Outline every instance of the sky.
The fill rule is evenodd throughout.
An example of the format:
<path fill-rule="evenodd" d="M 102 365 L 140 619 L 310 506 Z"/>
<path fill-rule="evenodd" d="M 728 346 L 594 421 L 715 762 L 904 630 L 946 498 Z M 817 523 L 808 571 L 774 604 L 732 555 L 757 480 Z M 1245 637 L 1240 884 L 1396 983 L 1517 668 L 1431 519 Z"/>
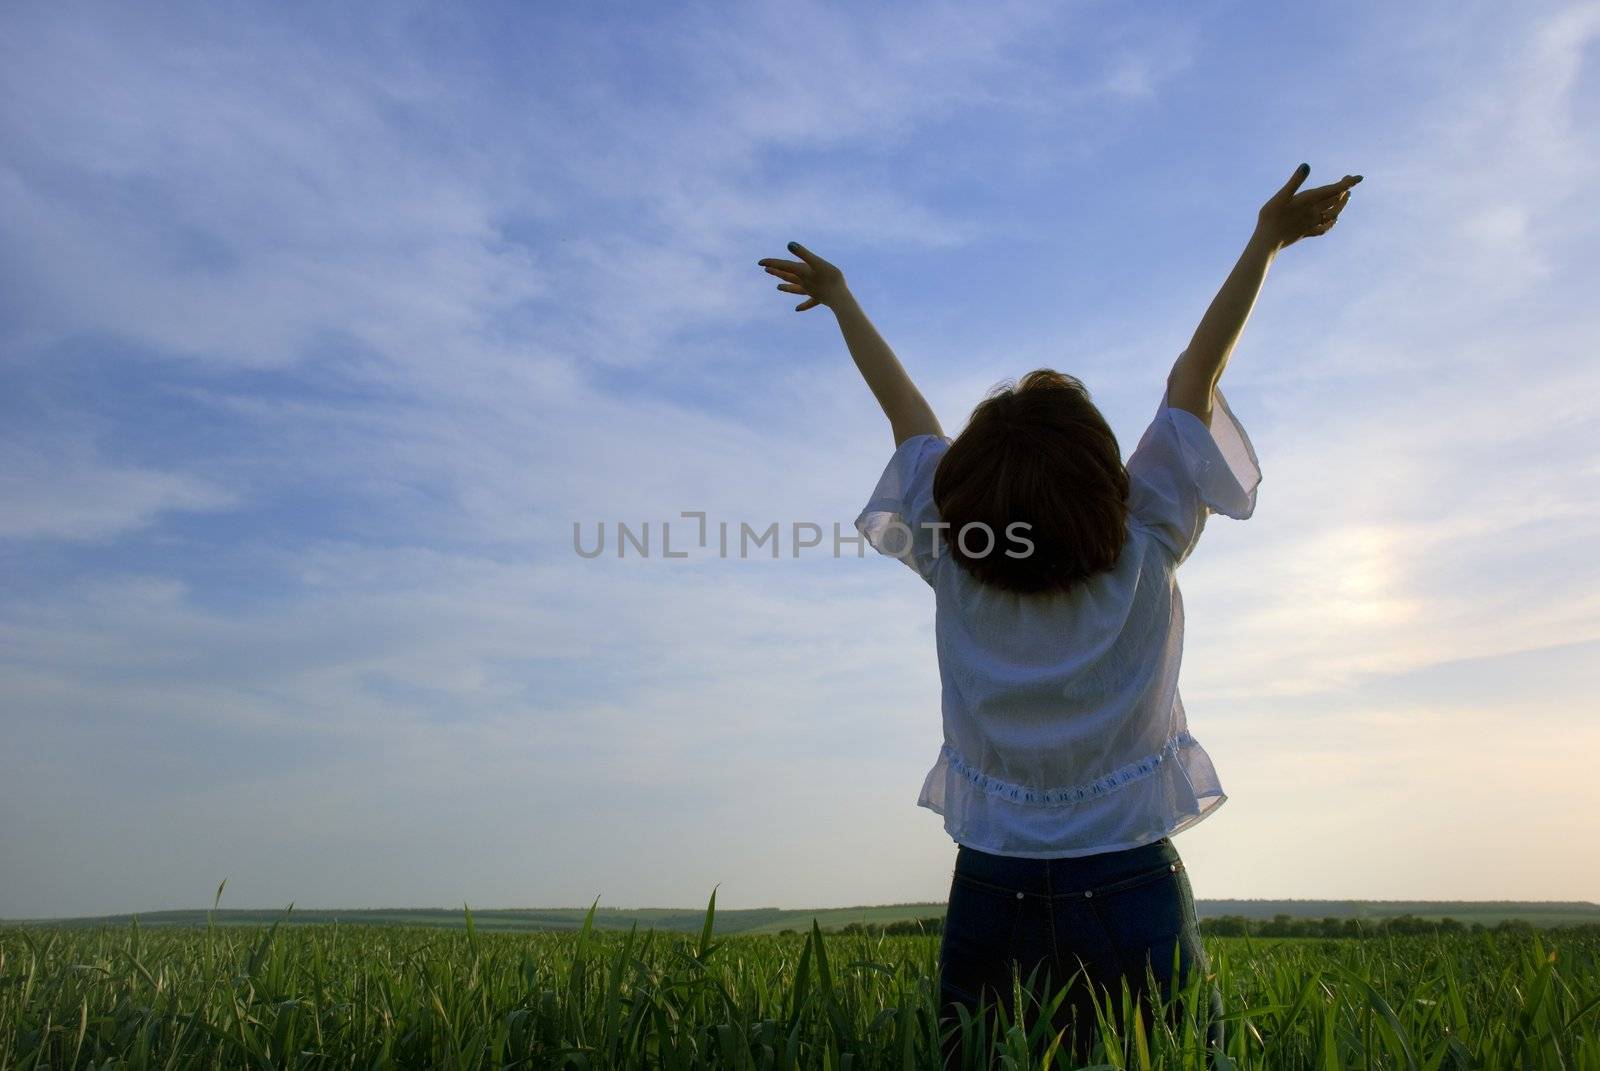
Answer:
<path fill-rule="evenodd" d="M 1600 485 L 1594 187 L 1600 179 L 1600 4 L 1018 3 L 605 5 L 7 4 L 0 20 L 0 917 L 47 917 L 207 906 L 225 878 L 224 907 L 704 907 L 820 907 L 946 899 L 956 847 L 917 795 L 942 743 L 931 590 L 899 562 L 843 544 L 894 446 L 826 307 L 803 312 L 755 263 L 795 239 L 836 264 L 953 435 L 991 386 L 1045 365 L 1082 377 L 1127 452 L 1156 411 L 1166 373 L 1247 241 L 1258 207 L 1306 160 L 1310 186 L 1364 174 L 1335 230 L 1280 252 L 1221 383 L 1264 471 L 1253 518 L 1214 517 L 1178 576 L 1189 620 L 1181 694 L 1230 799 L 1176 839 L 1198 897 L 1600 900 L 1594 765 L 1600 750 Z M 738 527 L 775 524 L 782 553 L 736 554 Z M 649 522 L 653 553 L 616 556 L 616 525 Z M 592 560 L 574 549 L 603 521 L 613 542 Z M 795 553 L 793 525 L 816 524 L 823 547 Z"/>

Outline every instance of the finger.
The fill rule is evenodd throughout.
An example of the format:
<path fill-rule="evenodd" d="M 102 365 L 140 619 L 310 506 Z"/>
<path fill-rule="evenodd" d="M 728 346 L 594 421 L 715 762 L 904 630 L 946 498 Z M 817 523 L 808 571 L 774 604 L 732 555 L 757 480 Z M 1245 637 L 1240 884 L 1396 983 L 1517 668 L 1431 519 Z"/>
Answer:
<path fill-rule="evenodd" d="M 1348 202 L 1349 198 L 1347 191 L 1335 197 L 1323 202 L 1315 208 L 1318 218 L 1326 218 L 1338 214 Z"/>
<path fill-rule="evenodd" d="M 1361 176 L 1347 176 L 1338 182 L 1323 188 L 1327 191 L 1326 196 L 1333 197 L 1347 197 L 1352 187 L 1361 180 Z"/>
<path fill-rule="evenodd" d="M 758 261 L 759 266 L 774 267 L 788 271 L 792 274 L 798 274 L 808 269 L 808 265 L 801 262 L 781 260 L 774 258 L 768 258 Z"/>
<path fill-rule="evenodd" d="M 1304 204 L 1313 203 L 1346 193 L 1355 184 L 1360 181 L 1361 176 L 1347 176 L 1338 182 L 1304 191 L 1297 195 L 1293 200 L 1297 203 Z"/>
<path fill-rule="evenodd" d="M 1290 177 L 1286 183 L 1280 190 L 1278 196 L 1286 199 L 1292 197 L 1295 191 L 1309 174 L 1309 165 L 1303 162 Z"/>
<path fill-rule="evenodd" d="M 814 297 L 808 301 L 796 307 L 796 312 L 805 311 L 821 303 Z"/>
<path fill-rule="evenodd" d="M 798 273 L 793 271 L 768 266 L 764 269 L 769 273 L 786 280 L 795 281 L 799 279 Z"/>
<path fill-rule="evenodd" d="M 789 284 L 779 284 L 776 289 L 783 291 L 800 294 L 804 294 L 808 293 L 807 289 L 797 284 Z"/>
<path fill-rule="evenodd" d="M 1339 187 L 1333 186 L 1325 186 L 1303 191 L 1295 196 L 1292 203 L 1298 206 L 1315 205 L 1327 200 L 1341 192 Z"/>
<path fill-rule="evenodd" d="M 821 258 L 817 256 L 797 242 L 789 242 L 787 248 L 792 252 L 801 257 L 806 264 L 814 267 L 821 263 Z"/>

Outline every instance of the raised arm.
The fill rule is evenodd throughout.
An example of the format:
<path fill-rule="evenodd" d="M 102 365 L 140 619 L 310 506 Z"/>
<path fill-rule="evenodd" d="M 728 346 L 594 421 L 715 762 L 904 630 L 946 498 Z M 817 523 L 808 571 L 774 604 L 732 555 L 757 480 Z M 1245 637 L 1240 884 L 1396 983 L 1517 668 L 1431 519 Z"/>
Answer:
<path fill-rule="evenodd" d="M 1361 180 L 1361 176 L 1347 176 L 1339 182 L 1299 193 L 1295 192 L 1309 174 L 1309 165 L 1302 164 L 1276 194 L 1260 210 L 1256 227 L 1232 271 L 1206 311 L 1190 343 L 1171 370 L 1167 381 L 1168 405 L 1191 412 L 1209 427 L 1212 408 L 1212 393 L 1250 315 L 1268 269 L 1278 252 L 1303 237 L 1325 234 L 1333 226 L 1349 197 L 1349 188 Z"/>
<path fill-rule="evenodd" d="M 913 436 L 927 434 L 942 436 L 943 432 L 936 416 L 887 343 L 880 335 L 847 288 L 832 306 L 842 333 L 854 361 L 889 421 L 896 446 Z"/>
<path fill-rule="evenodd" d="M 802 312 L 821 304 L 831 307 L 855 363 L 888 419 L 896 446 L 914 436 L 923 434 L 944 435 L 936 416 L 895 355 L 855 299 L 839 269 L 796 243 L 789 243 L 789 249 L 803 259 L 798 262 L 768 258 L 757 262 L 769 272 L 783 280 L 776 289 L 809 296 L 795 309 Z"/>

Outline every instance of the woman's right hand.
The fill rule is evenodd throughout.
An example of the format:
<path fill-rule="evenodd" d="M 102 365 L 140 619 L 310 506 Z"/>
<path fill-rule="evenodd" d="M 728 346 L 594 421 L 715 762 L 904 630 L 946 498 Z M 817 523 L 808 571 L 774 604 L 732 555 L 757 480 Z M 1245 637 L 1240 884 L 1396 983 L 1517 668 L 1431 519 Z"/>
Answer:
<path fill-rule="evenodd" d="M 1324 235 L 1335 223 L 1339 214 L 1349 199 L 1350 188 L 1363 179 L 1360 175 L 1346 176 L 1338 182 L 1297 193 L 1297 189 L 1309 174 L 1309 164 L 1301 164 L 1286 183 L 1258 212 L 1257 233 L 1277 249 L 1282 249 L 1304 237 Z"/>

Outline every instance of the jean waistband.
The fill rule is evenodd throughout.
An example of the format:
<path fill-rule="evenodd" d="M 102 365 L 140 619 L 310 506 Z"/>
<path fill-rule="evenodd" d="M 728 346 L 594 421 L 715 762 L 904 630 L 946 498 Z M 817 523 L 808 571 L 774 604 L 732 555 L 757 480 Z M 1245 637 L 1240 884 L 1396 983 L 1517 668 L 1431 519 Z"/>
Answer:
<path fill-rule="evenodd" d="M 1165 838 L 1133 848 L 1084 856 L 1043 859 L 996 855 L 962 845 L 958 850 L 955 873 L 958 877 L 1004 890 L 1041 895 L 1080 897 L 1105 893 L 1163 872 L 1175 872 L 1183 867 L 1182 860 L 1170 838 Z"/>

